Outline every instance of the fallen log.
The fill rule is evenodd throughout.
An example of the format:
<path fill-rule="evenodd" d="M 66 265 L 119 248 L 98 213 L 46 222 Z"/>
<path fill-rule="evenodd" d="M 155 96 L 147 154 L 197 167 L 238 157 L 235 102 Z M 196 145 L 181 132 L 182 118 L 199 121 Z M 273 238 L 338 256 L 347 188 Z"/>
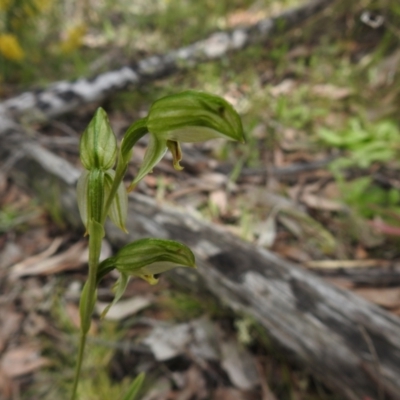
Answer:
<path fill-rule="evenodd" d="M 179 240 L 190 246 L 197 256 L 198 272 L 189 273 L 185 268 L 177 271 L 180 279 L 197 288 L 201 281 L 224 304 L 236 311 L 250 315 L 262 325 L 273 342 L 285 349 L 307 369 L 330 388 L 347 399 L 400 399 L 400 319 L 358 297 L 351 292 L 332 286 L 308 271 L 273 254 L 229 234 L 220 227 L 197 219 L 185 212 L 160 204 L 138 194 L 132 194 L 129 202 L 130 216 L 127 226 L 130 232 L 129 236 L 109 226 L 107 230 L 108 239 L 117 246 L 141 237 L 154 236 Z M 79 225 L 74 188 L 79 170 L 34 142 L 17 136 L 18 132 L 14 131 L 12 137 L 0 138 L 0 158 L 4 159 L 15 152 L 16 146 L 24 156 L 16 160 L 11 173 L 21 184 L 33 188 L 37 187 L 43 193 L 48 185 L 56 185 L 65 214 L 72 225 Z"/>
<path fill-rule="evenodd" d="M 192 67 L 200 63 L 221 58 L 231 52 L 240 50 L 251 44 L 264 41 L 274 33 L 281 33 L 296 26 L 334 2 L 336 0 L 313 0 L 301 6 L 285 11 L 275 17 L 263 19 L 252 25 L 237 28 L 230 31 L 217 32 L 204 39 L 185 47 L 170 51 L 165 54 L 152 56 L 138 61 L 133 65 L 127 65 L 115 70 L 106 72 L 90 78 L 81 78 L 74 81 L 64 81 L 56 82 L 45 89 L 26 92 L 0 103 L 0 134 L 12 128 L 12 122 L 23 117 L 25 122 L 30 121 L 45 120 L 74 110 L 86 103 L 102 101 L 116 91 L 125 89 L 128 85 L 133 88 L 154 79 L 172 74 L 176 70 Z"/>

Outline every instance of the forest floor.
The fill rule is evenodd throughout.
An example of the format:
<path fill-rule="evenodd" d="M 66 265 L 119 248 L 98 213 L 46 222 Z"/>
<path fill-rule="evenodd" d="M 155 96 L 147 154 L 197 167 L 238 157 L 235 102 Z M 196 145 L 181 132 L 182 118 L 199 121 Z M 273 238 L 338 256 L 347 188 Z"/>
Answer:
<path fill-rule="evenodd" d="M 361 1 L 352 6 L 341 0 L 303 25 L 266 42 L 145 85 L 136 90 L 117 93 L 100 105 L 106 109 L 115 132 L 119 138 L 132 121 L 143 116 L 152 102 L 162 96 L 190 88 L 216 93 L 231 102 L 241 115 L 246 133 L 246 145 L 215 141 L 183 146 L 183 171 L 175 172 L 168 156 L 137 186 L 137 191 L 224 226 L 226 230 L 270 250 L 400 316 L 400 112 L 400 7 L 396 1 Z M 146 371 L 147 377 L 142 400 L 340 399 L 274 348 L 265 332 L 251 318 L 230 312 L 213 297 L 189 293 L 163 276 L 156 287 L 139 280 L 132 280 L 125 295 L 104 320 L 94 319 L 79 394 L 81 400 L 115 400 L 139 371 Z M 87 242 L 80 232 L 72 231 L 65 221 L 55 192 L 39 197 L 22 188 L 9 175 L 13 160 L 3 160 L 0 173 L 0 399 L 67 399 L 72 380 L 79 326 L 78 297 L 86 275 Z M 110 4 L 105 2 L 98 16 L 90 14 L 79 44 L 72 52 L 45 63 L 43 59 L 18 66 L 4 65 L 0 95 L 4 100 L 30 87 L 107 70 L 134 59 L 186 45 L 214 31 L 251 23 L 299 3 L 292 1 L 273 1 L 268 5 L 246 1 L 221 1 L 219 7 L 203 2 L 139 2 L 126 13 L 124 0 Z M 39 141 L 78 166 L 78 139 L 99 104 L 90 104 L 69 115 L 34 125 Z M 146 148 L 145 139 L 134 153 L 129 172 L 133 177 Z M 100 313 L 111 294 L 110 286 L 100 288 L 97 309 Z M 105 246 L 109 256 L 114 249 Z"/>

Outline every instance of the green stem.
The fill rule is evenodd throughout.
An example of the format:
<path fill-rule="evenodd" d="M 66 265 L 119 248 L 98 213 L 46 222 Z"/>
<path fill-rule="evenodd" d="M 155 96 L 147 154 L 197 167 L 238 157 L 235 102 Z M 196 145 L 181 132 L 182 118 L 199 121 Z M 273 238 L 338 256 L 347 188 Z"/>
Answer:
<path fill-rule="evenodd" d="M 78 356 L 75 373 L 71 400 L 75 400 L 82 365 L 87 334 L 90 328 L 91 320 L 96 298 L 97 274 L 102 243 L 102 239 L 104 235 L 104 229 L 98 222 L 93 221 L 90 222 L 88 227 L 89 231 L 89 270 L 88 279 L 82 293 L 80 304 L 81 325 L 80 330 L 80 339 Z"/>
<path fill-rule="evenodd" d="M 75 370 L 74 380 L 72 392 L 71 400 L 75 400 L 76 396 L 79 379 L 82 365 L 83 357 L 86 341 L 86 334 L 81 333 L 80 337 L 79 348 L 78 357 Z"/>

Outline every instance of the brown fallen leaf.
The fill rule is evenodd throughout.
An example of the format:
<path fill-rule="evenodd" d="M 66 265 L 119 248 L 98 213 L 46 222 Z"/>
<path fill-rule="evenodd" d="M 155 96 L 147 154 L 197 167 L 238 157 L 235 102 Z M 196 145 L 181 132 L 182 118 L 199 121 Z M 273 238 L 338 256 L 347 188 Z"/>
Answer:
<path fill-rule="evenodd" d="M 10 377 L 7 376 L 4 371 L 0 368 L 0 399 L 10 399 L 12 395 L 13 387 L 13 383 Z"/>
<path fill-rule="evenodd" d="M 291 93 L 295 89 L 296 83 L 294 80 L 290 79 L 285 79 L 277 85 L 271 88 L 270 87 L 270 92 L 273 97 L 277 97 L 281 95 L 287 95 Z"/>
<path fill-rule="evenodd" d="M 211 192 L 209 198 L 210 202 L 216 206 L 219 214 L 225 214 L 227 210 L 228 202 L 227 194 L 225 190 L 220 189 Z"/>
<path fill-rule="evenodd" d="M 39 263 L 47 259 L 51 256 L 57 251 L 63 240 L 61 237 L 59 237 L 54 239 L 50 246 L 47 249 L 40 253 L 24 260 L 23 261 L 12 266 L 11 271 L 10 278 L 16 278 L 24 275 L 24 272 L 35 266 L 35 264 Z"/>
<path fill-rule="evenodd" d="M 258 223 L 254 229 L 254 233 L 258 234 L 257 245 L 262 247 L 269 248 L 273 245 L 277 236 L 277 228 L 276 217 L 279 210 L 276 206 L 271 211 L 268 216 L 265 220 Z"/>
<path fill-rule="evenodd" d="M 209 189 L 211 190 L 215 190 L 222 187 L 228 183 L 229 179 L 229 177 L 225 174 L 220 173 L 216 172 L 208 172 L 200 175 L 199 180 L 202 183 L 208 185 L 214 189 Z"/>
<path fill-rule="evenodd" d="M 23 330 L 25 334 L 31 337 L 37 337 L 37 335 L 41 332 L 45 331 L 48 325 L 48 322 L 44 316 L 33 311 L 25 318 L 23 326 Z"/>
<path fill-rule="evenodd" d="M 171 384 L 170 380 L 165 377 L 162 377 L 157 380 L 152 382 L 151 386 L 147 392 L 142 399 L 143 400 L 172 400 L 171 395 L 170 397 L 171 391 Z"/>
<path fill-rule="evenodd" d="M 352 90 L 350 88 L 340 87 L 330 84 L 320 84 L 316 85 L 311 88 L 311 92 L 316 95 L 334 100 L 338 100 L 343 99 L 350 96 L 352 94 Z"/>
<path fill-rule="evenodd" d="M 300 197 L 300 201 L 309 207 L 314 209 L 330 211 L 335 212 L 339 211 L 343 211 L 347 208 L 345 205 L 337 201 L 322 197 L 321 196 L 309 193 L 305 193 Z"/>
<path fill-rule="evenodd" d="M 310 261 L 311 259 L 310 255 L 306 252 L 299 246 L 295 246 L 289 245 L 282 241 L 280 241 L 274 245 L 273 250 L 274 252 L 278 253 L 285 258 L 288 258 L 297 262 L 304 263 Z"/>
<path fill-rule="evenodd" d="M 390 309 L 396 308 L 400 308 L 400 287 L 395 287 L 393 288 L 357 288 L 353 289 L 353 292 L 375 304 Z"/>
<path fill-rule="evenodd" d="M 112 306 L 104 318 L 104 319 L 109 320 L 119 321 L 128 317 L 134 314 L 151 305 L 153 301 L 150 296 L 136 296 L 125 300 L 121 300 Z M 96 310 L 100 315 L 109 304 L 104 302 L 96 302 Z"/>
<path fill-rule="evenodd" d="M 266 17 L 266 13 L 265 10 L 238 10 L 226 16 L 226 21 L 228 28 L 233 28 L 237 26 L 254 24 L 260 20 Z"/>
<path fill-rule="evenodd" d="M 262 400 L 277 400 L 276 396 L 275 395 L 270 388 L 266 379 L 261 378 L 260 380 L 260 384 L 262 392 Z M 265 377 L 266 375 L 264 368 L 262 364 L 259 360 L 256 360 L 257 369 L 260 376 L 261 377 Z"/>
<path fill-rule="evenodd" d="M 400 227 L 398 226 L 389 225 L 382 220 L 378 218 L 377 218 L 372 221 L 368 221 L 369 225 L 374 228 L 377 232 L 387 235 L 396 236 L 400 236 Z"/>
<path fill-rule="evenodd" d="M 0 367 L 4 374 L 10 378 L 14 378 L 31 373 L 43 367 L 51 364 L 50 360 L 41 356 L 40 349 L 36 346 L 30 344 L 26 344 L 9 350 L 4 353 L 0 361 Z"/>
<path fill-rule="evenodd" d="M 1 171 L 0 174 L 0 193 L 4 193 L 6 192 L 7 182 L 7 174 Z M 4 168 L 4 163 L 2 166 L 3 170 Z"/>
<path fill-rule="evenodd" d="M 306 268 L 325 269 L 331 270 L 340 269 L 361 268 L 382 267 L 386 267 L 390 265 L 390 262 L 386 260 L 368 259 L 370 260 L 319 260 L 309 261 L 303 264 Z"/>
<path fill-rule="evenodd" d="M 229 377 L 234 386 L 243 390 L 249 390 L 259 385 L 260 379 L 254 357 L 239 343 L 237 341 L 230 339 L 221 341 L 220 346 L 222 361 L 221 359 L 221 365 Z"/>
<path fill-rule="evenodd" d="M 0 315 L 0 354 L 5 347 L 7 342 L 13 335 L 13 334 L 19 330 L 23 316 L 21 313 L 19 313 L 5 309 L 3 309 Z"/>
<path fill-rule="evenodd" d="M 339 287 L 345 289 L 349 290 L 353 288 L 354 286 L 354 284 L 350 281 L 344 278 L 334 277 L 324 277 L 323 279 L 325 280 L 331 284 Z"/>
<path fill-rule="evenodd" d="M 363 246 L 360 244 L 359 243 L 355 249 L 354 254 L 355 259 L 361 260 L 362 259 L 368 259 L 369 254 L 368 253 L 364 246 Z"/>
<path fill-rule="evenodd" d="M 65 310 L 73 325 L 78 329 L 80 328 L 80 315 L 79 308 L 76 304 L 69 302 L 68 301 L 65 305 Z M 97 326 L 96 324 L 92 319 L 89 331 L 90 336 L 91 335 L 95 335 L 97 331 Z"/>
<path fill-rule="evenodd" d="M 194 398 L 199 399 L 206 399 L 208 398 L 207 394 L 206 383 L 203 376 L 200 371 L 197 367 L 193 365 L 188 370 L 185 375 L 185 379 L 184 388 L 176 396 L 176 400 L 189 400 Z"/>
<path fill-rule="evenodd" d="M 376 66 L 374 74 L 371 74 L 372 81 L 371 83 L 373 87 L 377 87 L 385 85 L 389 85 L 393 83 L 395 75 L 398 71 L 399 66 L 400 62 L 400 49 L 398 49 L 392 53 L 387 57 L 385 58 Z"/>
<path fill-rule="evenodd" d="M 10 273 L 10 278 L 15 280 L 22 276 L 43 275 L 48 275 L 57 273 L 68 270 L 79 268 L 87 262 L 88 256 L 87 241 L 83 240 L 76 243 L 71 246 L 65 251 L 59 254 L 52 256 L 57 250 L 62 242 L 62 238 L 56 238 L 47 250 L 39 254 L 29 258 L 13 266 Z M 108 258 L 111 254 L 111 249 L 109 243 L 103 240 L 101 259 Z"/>
<path fill-rule="evenodd" d="M 237 389 L 229 387 L 218 387 L 214 392 L 212 396 L 212 400 L 248 400 L 249 398 L 247 393 Z"/>
<path fill-rule="evenodd" d="M 11 242 L 6 242 L 5 246 L 2 248 L 0 260 L 0 265 L 1 275 L 5 274 L 8 267 L 22 260 L 25 256 L 24 251 L 21 245 L 17 244 L 13 241 L 9 241 Z"/>
<path fill-rule="evenodd" d="M 166 196 L 166 197 L 169 201 L 178 199 L 181 197 L 186 196 L 190 194 L 201 192 L 208 192 L 214 189 L 214 186 L 206 184 L 200 184 L 198 185 L 185 187 L 181 189 L 177 190 Z"/>

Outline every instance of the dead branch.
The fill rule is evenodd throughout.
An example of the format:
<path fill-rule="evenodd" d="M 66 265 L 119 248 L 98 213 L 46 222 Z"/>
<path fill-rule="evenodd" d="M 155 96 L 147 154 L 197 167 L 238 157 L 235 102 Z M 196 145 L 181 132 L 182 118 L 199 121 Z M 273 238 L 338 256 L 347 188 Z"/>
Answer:
<path fill-rule="evenodd" d="M 253 25 L 245 26 L 229 31 L 214 33 L 207 38 L 194 43 L 188 46 L 173 50 L 162 55 L 157 55 L 140 60 L 133 65 L 125 66 L 115 70 L 103 73 L 91 78 L 81 78 L 73 82 L 65 81 L 55 82 L 44 90 L 29 91 L 0 103 L 0 134 L 12 128 L 13 121 L 23 117 L 25 121 L 45 120 L 71 111 L 86 103 L 101 101 L 114 92 L 125 89 L 127 86 L 136 87 L 144 83 L 157 78 L 170 75 L 180 69 L 190 68 L 199 63 L 221 58 L 233 51 L 238 51 L 251 44 L 264 41 L 274 34 L 279 34 L 300 24 L 310 17 L 330 5 L 335 0 L 313 0 L 300 7 L 288 10 L 275 17 L 263 19 Z"/>

